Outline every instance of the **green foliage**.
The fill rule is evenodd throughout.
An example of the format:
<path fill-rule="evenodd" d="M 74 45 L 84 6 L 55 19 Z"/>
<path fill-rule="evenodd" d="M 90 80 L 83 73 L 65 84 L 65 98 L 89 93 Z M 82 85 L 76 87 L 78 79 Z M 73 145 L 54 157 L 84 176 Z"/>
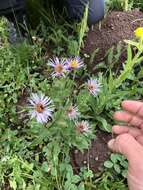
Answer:
<path fill-rule="evenodd" d="M 60 8 L 56 6 L 57 2 L 47 1 L 41 0 L 39 1 L 27 0 L 28 14 L 31 25 L 35 29 L 34 31 L 30 31 L 31 34 L 35 33 L 39 36 L 45 39 L 46 43 L 46 46 L 49 46 L 53 48 L 49 50 L 55 55 L 59 55 L 58 56 L 62 55 L 66 56 L 67 55 L 79 55 L 81 47 L 83 47 L 83 40 L 87 31 L 87 24 L 88 10 L 88 6 L 87 4 L 83 18 L 80 23 L 72 23 L 65 20 L 67 16 L 63 10 L 63 8 L 60 9 Z M 59 5 L 64 3 L 63 2 L 59 2 Z M 36 17 L 36 21 L 35 23 L 35 19 Z"/>
<path fill-rule="evenodd" d="M 112 121 L 112 117 L 114 110 L 120 109 L 120 104 L 122 100 L 129 99 L 139 99 L 142 95 L 142 88 L 139 75 L 141 74 L 135 72 L 134 68 L 139 66 L 139 65 L 143 59 L 142 54 L 142 49 L 139 49 L 136 55 L 134 57 L 132 54 L 132 50 L 130 44 L 127 49 L 127 59 L 125 63 L 123 64 L 123 68 L 118 76 L 116 76 L 116 74 L 110 70 L 108 76 L 108 72 L 104 75 L 100 73 L 99 72 L 98 78 L 100 82 L 102 85 L 101 90 L 98 96 L 94 97 L 90 96 L 88 92 L 86 91 L 82 91 L 78 94 L 77 99 L 78 104 L 82 112 L 83 111 L 91 119 L 97 124 L 99 128 L 104 130 L 110 132 L 113 123 Z"/>
<path fill-rule="evenodd" d="M 87 30 L 87 26 L 88 14 L 89 5 L 87 5 L 85 9 L 85 12 L 82 20 L 80 24 L 80 28 L 78 34 L 79 32 L 79 38 L 78 43 L 79 41 L 79 47 L 77 53 L 78 56 L 80 52 L 80 48 L 82 47 L 83 43 L 83 39 Z"/>
<path fill-rule="evenodd" d="M 59 188 L 63 189 L 64 188 L 74 189 L 80 180 L 80 177 L 69 173 L 69 170 L 60 171 L 59 168 L 60 163 L 64 165 L 68 164 L 68 168 L 72 166 L 69 165 L 69 154 L 70 148 L 75 147 L 82 151 L 89 146 L 91 139 L 95 136 L 89 132 L 90 135 L 78 134 L 75 129 L 75 123 L 66 117 L 66 110 L 70 104 L 74 101 L 74 97 L 72 97 L 73 91 L 75 90 L 76 84 L 72 79 L 68 78 L 66 80 L 62 78 L 53 80 L 48 80 L 38 72 L 39 66 L 43 64 L 43 59 L 37 45 L 30 45 L 26 43 L 18 44 L 14 47 L 8 46 L 4 48 L 0 49 L 1 61 L 0 80 L 2 81 L 1 86 L 0 100 L 1 102 L 0 117 L 1 135 L 0 133 L 1 145 L 1 154 L 0 158 L 2 162 L 0 165 L 1 167 L 1 189 L 7 184 L 13 189 L 50 189 Z M 55 104 L 57 111 L 53 118 L 53 122 L 50 122 L 45 126 L 39 124 L 33 120 L 31 121 L 26 118 L 21 121 L 19 114 L 25 114 L 24 108 L 27 106 L 25 100 L 20 106 L 19 103 L 24 99 L 29 97 L 31 91 L 41 91 L 49 96 L 51 96 Z M 26 89 L 28 93 L 25 98 L 22 94 L 25 89 Z M 21 107 L 19 111 L 23 113 L 18 113 L 17 106 Z M 44 70 L 47 71 L 48 67 Z"/>
<path fill-rule="evenodd" d="M 124 11 L 130 10 L 134 8 L 138 8 L 142 10 L 143 10 L 143 4 L 142 0 L 108 0 L 106 1 L 107 7 L 107 9 L 111 9 L 122 10 L 126 10 Z"/>
<path fill-rule="evenodd" d="M 142 0 L 130 0 L 130 1 L 133 5 L 134 8 L 138 8 L 142 10 L 143 10 L 143 4 Z"/>
<path fill-rule="evenodd" d="M 105 3 L 107 3 L 107 7 L 109 7 L 109 9 L 124 10 L 126 11 L 132 8 L 132 2 L 129 2 L 129 0 L 111 0 L 113 1 L 109 0 Z"/>
<path fill-rule="evenodd" d="M 97 190 L 103 189 L 104 190 L 118 190 L 118 189 L 122 190 L 126 190 L 128 189 L 122 180 L 118 179 L 119 178 L 114 179 L 114 176 L 109 172 L 105 172 L 102 176 L 95 181 L 95 185 L 97 183 L 98 185 L 96 187 Z"/>
<path fill-rule="evenodd" d="M 111 154 L 110 156 L 110 160 L 108 160 L 104 162 L 104 166 L 107 168 L 113 168 L 115 171 L 116 172 L 126 178 L 127 177 L 127 173 L 128 163 L 126 159 L 125 160 L 124 156 L 117 154 Z"/>
<path fill-rule="evenodd" d="M 8 41 L 8 27 L 9 23 L 7 19 L 5 17 L 1 17 L 0 20 L 0 47 L 6 45 L 7 45 Z"/>

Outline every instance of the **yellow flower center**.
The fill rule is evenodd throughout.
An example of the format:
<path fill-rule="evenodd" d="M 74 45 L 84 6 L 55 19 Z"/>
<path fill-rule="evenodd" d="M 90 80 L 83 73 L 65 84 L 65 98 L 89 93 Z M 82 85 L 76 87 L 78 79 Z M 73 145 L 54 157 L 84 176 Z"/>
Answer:
<path fill-rule="evenodd" d="M 143 39 L 143 27 L 141 27 L 137 28 L 134 32 L 135 36 L 139 38 Z"/>
<path fill-rule="evenodd" d="M 70 67 L 73 68 L 77 68 L 78 66 L 78 62 L 76 60 L 72 60 L 70 63 Z"/>
<path fill-rule="evenodd" d="M 60 73 L 63 71 L 63 66 L 61 64 L 57 64 L 55 67 L 55 72 Z"/>
<path fill-rule="evenodd" d="M 38 113 L 43 113 L 44 109 L 44 106 L 40 103 L 39 102 L 36 106 L 36 108 L 35 108 Z"/>

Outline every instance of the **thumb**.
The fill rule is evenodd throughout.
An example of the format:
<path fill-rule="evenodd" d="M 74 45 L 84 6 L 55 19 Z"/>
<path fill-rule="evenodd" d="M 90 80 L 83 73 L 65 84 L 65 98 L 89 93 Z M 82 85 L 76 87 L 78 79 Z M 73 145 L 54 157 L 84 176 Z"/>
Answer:
<path fill-rule="evenodd" d="M 136 141 L 134 137 L 129 134 L 125 133 L 126 134 L 122 134 L 116 137 L 116 139 L 113 139 L 108 142 L 108 146 L 111 150 L 122 154 L 131 162 L 137 160 L 138 160 L 138 157 L 139 159 L 142 154 L 143 156 L 143 147 Z"/>

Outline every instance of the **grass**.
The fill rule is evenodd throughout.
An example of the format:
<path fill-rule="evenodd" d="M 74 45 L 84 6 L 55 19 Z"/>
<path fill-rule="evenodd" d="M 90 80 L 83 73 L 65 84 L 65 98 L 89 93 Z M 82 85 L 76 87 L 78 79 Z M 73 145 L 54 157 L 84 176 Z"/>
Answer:
<path fill-rule="evenodd" d="M 120 109 L 120 104 L 123 99 L 140 99 L 142 96 L 142 82 L 141 80 L 143 69 L 139 67 L 142 60 L 142 50 L 138 50 L 136 55 L 132 55 L 130 41 L 127 50 L 127 59 L 122 70 L 116 75 L 116 71 L 111 68 L 105 68 L 102 73 L 99 73 L 95 76 L 90 74 L 85 67 L 66 74 L 66 78 L 54 78 L 50 75 L 54 70 L 48 65 L 50 57 L 57 56 L 67 58 L 79 54 L 86 31 L 87 11 L 83 20 L 80 24 L 72 24 L 66 21 L 61 15 L 56 16 L 54 9 L 50 9 L 48 15 L 42 8 L 41 13 L 43 18 L 37 28 L 29 31 L 29 37 L 35 35 L 37 40 L 26 40 L 19 44 L 12 45 L 8 43 L 7 22 L 1 18 L 0 25 L 0 33 L 2 41 L 2 45 L 0 49 L 0 106 L 0 138 L 1 142 L 0 147 L 0 189 L 4 190 L 9 187 L 14 190 L 90 190 L 94 189 L 113 190 L 119 189 L 123 190 L 127 189 L 126 179 L 122 175 L 127 168 L 121 165 L 126 159 L 116 154 L 116 163 L 112 166 L 113 156 L 105 164 L 106 167 L 102 172 L 94 173 L 88 167 L 82 168 L 78 174 L 74 173 L 70 160 L 70 151 L 73 147 L 82 151 L 89 148 L 91 141 L 96 135 L 96 130 L 102 130 L 110 133 L 113 122 L 112 115 L 114 111 Z M 29 119 L 28 99 L 32 93 L 41 93 L 41 92 L 52 99 L 55 106 L 55 110 L 53 114 L 53 119 L 43 125 L 34 119 Z M 88 133 L 77 133 L 75 126 L 75 122 L 69 119 L 66 112 L 71 104 L 76 104 L 80 113 L 79 121 L 85 120 L 90 124 L 90 129 Z M 95 97 L 89 93 L 86 81 L 91 78 L 95 79 L 102 85 L 99 94 Z M 112 1 L 112 8 L 120 8 L 116 1 Z M 142 7 L 138 0 L 133 5 Z M 142 44 L 137 40 L 137 47 Z"/>
<path fill-rule="evenodd" d="M 130 10 L 135 8 L 139 8 L 139 9 L 143 10 L 143 4 L 141 0 L 116 0 L 110 1 L 112 0 L 107 0 L 107 7 L 109 7 L 111 9 L 122 10 L 126 10 L 124 11 Z"/>

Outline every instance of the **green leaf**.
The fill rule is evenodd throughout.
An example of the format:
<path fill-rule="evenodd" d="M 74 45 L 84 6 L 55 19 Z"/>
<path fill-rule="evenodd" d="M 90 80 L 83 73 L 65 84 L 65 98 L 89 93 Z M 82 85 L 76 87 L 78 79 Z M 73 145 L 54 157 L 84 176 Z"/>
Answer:
<path fill-rule="evenodd" d="M 81 178 L 79 177 L 81 176 L 75 175 L 72 177 L 72 183 L 76 183 L 75 184 L 79 182 L 80 182 Z"/>
<path fill-rule="evenodd" d="M 136 47 L 138 47 L 138 43 L 131 40 L 124 40 L 125 43 L 126 41 L 126 43 Z"/>
<path fill-rule="evenodd" d="M 69 41 L 68 46 L 68 51 L 69 55 L 73 55 L 76 56 L 78 51 L 79 46 L 77 41 L 73 40 L 71 41 Z"/>
<path fill-rule="evenodd" d="M 9 181 L 10 183 L 10 187 L 14 189 L 15 190 L 17 189 L 17 184 L 15 180 L 11 180 Z"/>
<path fill-rule="evenodd" d="M 121 173 L 121 170 L 119 165 L 118 164 L 114 164 L 114 168 L 117 173 Z"/>
<path fill-rule="evenodd" d="M 47 162 L 43 162 L 41 169 L 46 172 L 49 172 L 49 168 L 50 170 L 48 163 Z"/>
<path fill-rule="evenodd" d="M 110 161 L 105 161 L 104 164 L 105 167 L 108 168 L 112 168 L 113 167 L 113 163 Z"/>
<path fill-rule="evenodd" d="M 122 176 L 125 178 L 127 178 L 127 170 L 123 170 L 122 172 Z"/>
<path fill-rule="evenodd" d="M 119 154 L 111 154 L 110 158 L 113 163 L 115 163 L 119 160 L 121 160 L 121 158 Z"/>
<path fill-rule="evenodd" d="M 85 190 L 85 187 L 83 182 L 81 182 L 78 187 L 78 190 Z"/>
<path fill-rule="evenodd" d="M 99 127 L 103 130 L 107 132 L 111 132 L 111 126 L 107 123 L 106 119 L 102 118 L 104 117 L 97 116 L 96 119 L 100 122 L 101 122 L 102 125 L 99 124 Z"/>

